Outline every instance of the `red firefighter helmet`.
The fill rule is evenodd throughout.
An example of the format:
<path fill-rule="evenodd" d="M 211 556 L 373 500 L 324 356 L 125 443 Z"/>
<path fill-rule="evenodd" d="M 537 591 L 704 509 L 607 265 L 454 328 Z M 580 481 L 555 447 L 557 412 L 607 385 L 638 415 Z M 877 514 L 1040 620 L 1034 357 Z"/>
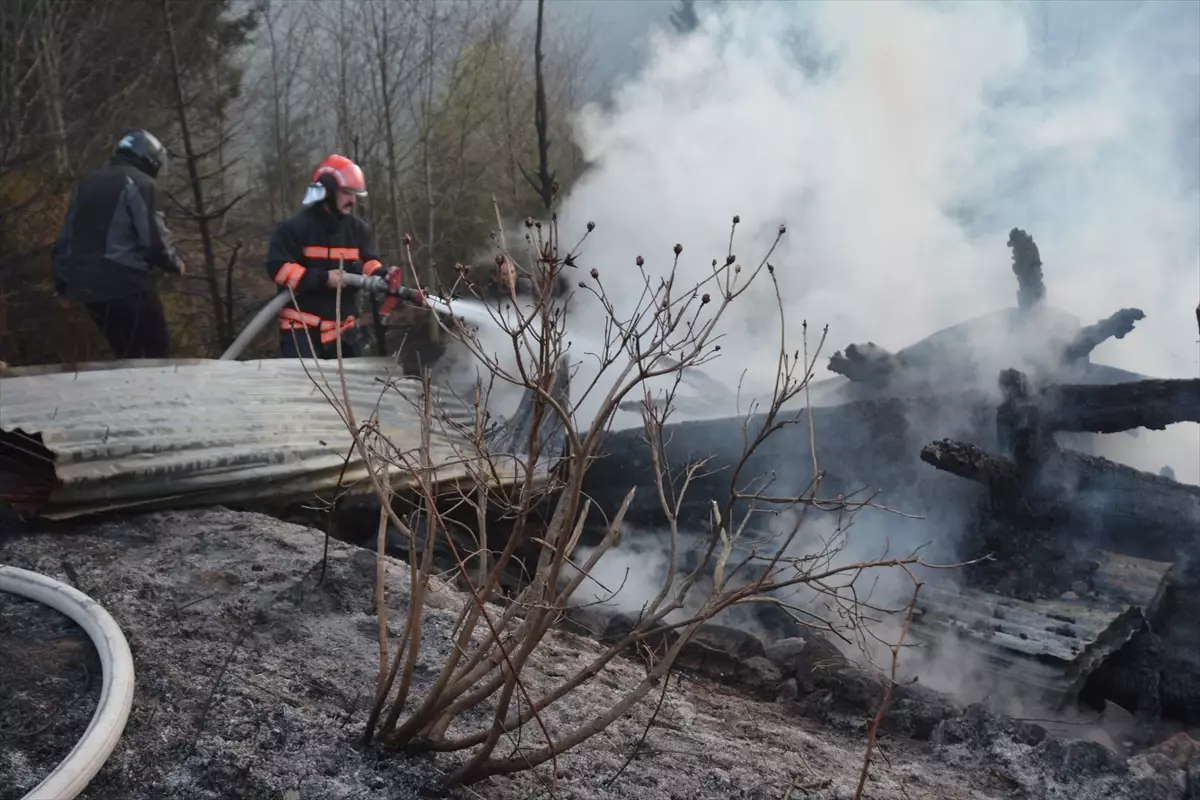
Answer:
<path fill-rule="evenodd" d="M 316 168 L 311 181 L 315 184 L 322 184 L 330 194 L 336 188 L 348 190 L 359 196 L 366 196 L 367 192 L 365 180 L 363 173 L 359 166 L 349 159 L 339 154 L 332 154 L 323 160 Z"/>

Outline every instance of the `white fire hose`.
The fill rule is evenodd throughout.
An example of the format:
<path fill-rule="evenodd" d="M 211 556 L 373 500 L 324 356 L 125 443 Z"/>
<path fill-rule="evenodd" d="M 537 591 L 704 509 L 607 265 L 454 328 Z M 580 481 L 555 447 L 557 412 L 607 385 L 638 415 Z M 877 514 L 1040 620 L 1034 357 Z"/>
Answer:
<path fill-rule="evenodd" d="M 23 800 L 72 800 L 83 791 L 109 757 L 123 733 L 131 708 L 135 685 L 133 660 L 126 638 L 114 619 L 99 603 L 81 592 L 48 576 L 11 566 L 0 565 L 0 590 L 39 602 L 56 610 L 73 620 L 88 634 L 100 657 L 103 673 L 103 683 L 97 708 L 84 734 L 67 756 L 45 779 L 24 796 Z"/>

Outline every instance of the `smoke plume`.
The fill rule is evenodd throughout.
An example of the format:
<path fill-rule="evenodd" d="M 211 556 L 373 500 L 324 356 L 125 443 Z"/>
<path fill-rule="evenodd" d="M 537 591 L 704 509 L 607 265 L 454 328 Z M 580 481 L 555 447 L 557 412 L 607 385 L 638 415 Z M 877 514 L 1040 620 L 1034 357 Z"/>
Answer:
<path fill-rule="evenodd" d="M 616 91 L 609 106 L 588 108 L 578 118 L 577 137 L 593 169 L 571 192 L 560 215 L 565 239 L 597 222 L 580 263 L 599 269 L 607 291 L 628 308 L 640 289 L 634 258 L 642 254 L 652 275 L 670 271 L 676 241 L 684 245 L 679 284 L 689 285 L 725 254 L 732 215 L 742 219 L 734 251 L 747 268 L 758 262 L 783 222 L 789 231 L 772 260 L 783 288 L 791 345 L 798 346 L 801 319 L 815 332 L 828 324 L 831 336 L 819 362 L 851 342 L 873 341 L 893 352 L 947 326 L 1018 302 L 1006 241 L 1016 226 L 1035 236 L 1044 265 L 1047 302 L 1090 324 L 1124 307 L 1137 306 L 1148 313 L 1132 334 L 1097 347 L 1092 360 L 1159 377 L 1191 377 L 1200 373 L 1194 311 L 1200 291 L 1200 16 L 1198 4 L 1059 4 L 1028 9 L 1017 4 L 736 3 L 707 9 L 700 29 L 685 37 L 663 32 L 653 38 L 646 68 Z M 777 324 L 769 282 L 763 280 L 731 310 L 721 357 L 706 370 L 728 385 L 764 383 L 773 378 Z M 1200 482 L 1200 425 L 1112 438 L 1106 454 L 1156 472 L 1169 463 L 1181 481 Z M 577 290 L 571 331 L 582 343 L 600 326 L 600 307 Z"/>
<path fill-rule="evenodd" d="M 572 240 L 591 219 L 597 226 L 580 259 L 579 281 L 595 267 L 618 308 L 631 308 L 642 288 L 634 258 L 642 256 L 651 275 L 668 275 L 676 242 L 684 246 L 676 286 L 687 286 L 709 274 L 711 259 L 724 259 L 732 216 L 741 220 L 733 252 L 748 269 L 759 262 L 783 222 L 789 231 L 771 260 L 781 283 L 791 348 L 799 348 L 800 321 L 809 322 L 810 347 L 827 324 L 831 335 L 817 369 L 835 349 L 868 340 L 894 352 L 942 328 L 1017 303 L 1017 285 L 1006 244 L 1014 226 L 1035 237 L 1043 264 L 1046 303 L 1089 325 L 1131 305 L 1147 312 L 1131 335 L 1098 346 L 1092 360 L 1156 377 L 1200 376 L 1194 308 L 1200 296 L 1200 4 L 1125 4 L 873 3 L 735 3 L 704 10 L 701 27 L 689 35 L 657 34 L 645 69 L 616 91 L 609 106 L 587 108 L 578 119 L 577 138 L 592 169 L 570 192 L 559 215 L 564 240 Z M 743 378 L 759 391 L 773 380 L 779 327 L 769 281 L 763 280 L 727 316 L 723 355 L 704 369 L 731 388 Z M 1103 454 L 1155 472 L 1169 463 L 1180 481 L 1200 482 L 1200 425 L 1177 425 L 1166 431 L 1108 437 Z M 604 317 L 596 301 L 577 290 L 570 322 L 577 349 L 593 346 Z M 606 559 L 615 573 L 654 561 L 640 552 Z M 981 345 L 1001 354 L 1011 343 L 999 338 Z M 840 561 L 871 556 L 850 544 Z"/>

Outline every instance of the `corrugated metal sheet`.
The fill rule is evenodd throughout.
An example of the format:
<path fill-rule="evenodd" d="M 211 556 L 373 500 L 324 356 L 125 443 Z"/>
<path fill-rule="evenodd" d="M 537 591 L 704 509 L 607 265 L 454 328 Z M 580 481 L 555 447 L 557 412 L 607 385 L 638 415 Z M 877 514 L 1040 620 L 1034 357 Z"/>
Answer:
<path fill-rule="evenodd" d="M 343 485 L 370 492 L 366 472 L 343 420 L 322 391 L 330 391 L 340 406 L 343 397 L 334 362 L 323 362 L 324 381 L 315 373 L 313 363 L 286 358 L 256 361 L 201 360 L 125 362 L 76 368 L 11 370 L 0 377 L 0 491 L 45 517 L 58 518 L 121 508 L 149 509 L 188 505 L 300 499 Z M 363 358 L 344 361 L 347 389 L 359 425 L 376 413 L 380 432 L 401 451 L 415 452 L 420 442 L 420 380 L 399 376 L 391 358 Z M 469 478 L 468 460 L 477 452 L 469 440 L 475 413 L 461 399 L 434 388 L 435 410 L 431 447 L 436 482 L 443 483 Z M 412 484 L 414 477 L 396 466 L 391 477 L 397 488 Z M 498 440 L 510 445 L 521 440 L 512 430 Z"/>
<path fill-rule="evenodd" d="M 1034 694 L 1059 705 L 1076 698 L 1088 675 L 1106 658 L 1120 648 L 1157 609 L 1172 565 L 1100 551 L 1093 556 L 1100 566 L 1091 579 L 1093 591 L 1086 597 L 1029 602 L 973 590 L 952 591 L 923 586 L 912 634 L 930 647 L 952 646 L 962 648 L 989 671 L 997 685 L 1009 684 L 1024 696 Z"/>

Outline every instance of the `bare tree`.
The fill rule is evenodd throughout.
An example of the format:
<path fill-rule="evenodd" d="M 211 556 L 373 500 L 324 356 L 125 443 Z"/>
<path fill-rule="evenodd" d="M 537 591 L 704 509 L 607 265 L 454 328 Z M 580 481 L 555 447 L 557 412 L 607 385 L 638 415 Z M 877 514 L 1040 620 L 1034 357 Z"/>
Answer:
<path fill-rule="evenodd" d="M 188 117 L 188 102 L 184 92 L 184 78 L 176 44 L 175 28 L 173 23 L 168 0 L 162 0 L 161 9 L 168 46 L 176 110 L 185 157 L 193 203 L 192 213 L 198 227 L 203 249 L 205 278 L 207 282 L 218 339 L 223 348 L 232 342 L 229 317 L 223 299 L 210 226 L 212 219 L 209 214 L 205 200 L 204 186 L 200 173 L 199 161 L 202 155 L 195 149 Z"/>
<path fill-rule="evenodd" d="M 62 28 L 66 16 L 58 14 L 54 0 L 42 0 L 36 4 L 37 34 L 34 39 L 37 66 L 43 94 L 43 106 L 47 125 L 53 141 L 57 168 L 60 173 L 66 173 L 70 166 L 65 115 L 65 107 L 62 61 Z"/>
<path fill-rule="evenodd" d="M 373 104 L 379 114 L 387 181 L 387 218 L 390 224 L 389 243 L 398 248 L 405 225 L 404 220 L 407 209 L 402 202 L 402 183 L 403 163 L 406 155 L 399 140 L 402 123 L 399 117 L 403 104 L 403 97 L 411 91 L 413 80 L 430 56 L 418 50 L 420 31 L 419 25 L 404 24 L 408 15 L 416 12 L 419 3 L 410 1 L 395 14 L 387 3 L 368 7 L 367 23 L 371 36 L 371 65 Z"/>
<path fill-rule="evenodd" d="M 305 81 L 305 62 L 315 51 L 314 32 L 310 23 L 308 3 L 280 3 L 275 0 L 264 0 L 263 18 L 269 62 L 264 81 L 271 148 L 266 159 L 266 179 L 273 193 L 272 218 L 281 219 L 297 204 L 299 189 L 305 182 L 301 176 L 308 165 L 306 157 L 313 142 L 304 143 L 306 121 L 298 109 L 304 102 L 308 87 Z"/>
<path fill-rule="evenodd" d="M 550 46 L 547 26 L 542 25 L 542 59 L 539 71 L 530 56 L 538 49 L 536 28 L 526 29 L 513 14 L 498 14 L 453 66 L 458 77 L 454 94 L 444 94 L 438 107 L 434 139 L 441 147 L 435 166 L 434 184 L 438 187 L 437 240 L 434 245 L 443 264 L 469 260 L 479 254 L 479 243 L 488 239 L 494 220 L 492 196 L 497 193 L 503 217 L 515 221 L 546 209 L 537 180 L 528 181 L 530 164 L 535 175 L 540 171 L 541 144 L 555 140 L 553 181 L 566 190 L 579 170 L 579 149 L 569 137 L 569 116 L 587 46 L 571 40 L 556 50 Z M 543 125 L 530 124 L 538 115 L 539 96 L 544 115 Z M 455 279 L 443 271 L 438 277 Z M 541 92 L 537 84 L 541 72 Z"/>
<path fill-rule="evenodd" d="M 490 776 L 535 768 L 600 732 L 664 684 L 685 645 L 707 621 L 735 606 L 758 602 L 787 603 L 779 595 L 804 591 L 821 600 L 802 610 L 813 625 L 837 632 L 840 626 L 867 627 L 867 615 L 854 584 L 873 570 L 921 565 L 916 555 L 839 563 L 836 543 L 810 553 L 798 548 L 799 534 L 808 517 L 829 513 L 851 516 L 870 502 L 821 497 L 816 452 L 811 452 L 815 478 L 809 485 L 776 487 L 741 474 L 754 451 L 782 427 L 811 423 L 807 411 L 783 411 L 809 385 L 817 354 L 788 344 L 786 320 L 769 253 L 746 271 L 731 252 L 694 286 L 677 282 L 681 246 L 667 275 L 654 275 L 638 257 L 642 294 L 632 309 L 619 310 L 596 269 L 578 287 L 608 312 L 595 376 L 569 398 L 565 318 L 551 288 L 558 272 L 579 255 L 559 250 L 556 223 L 529 222 L 527 256 L 543 265 L 536 298 L 530 306 L 493 311 L 494 334 L 456 323 L 443 329 L 482 365 L 484 376 L 464 402 L 478 410 L 469 431 L 443 414 L 427 372 L 415 403 L 423 421 L 421 445 L 403 452 L 381 435 L 373 420 L 357 420 L 343 390 L 339 403 L 381 505 L 376 596 L 380 643 L 378 691 L 365 736 L 395 747 L 469 753 L 447 778 L 450 785 L 475 783 Z M 583 669 L 549 688 L 534 689 L 526 678 L 549 631 L 579 597 L 600 559 L 618 544 L 633 488 L 595 547 L 578 547 L 592 507 L 583 493 L 583 479 L 623 401 L 641 395 L 647 448 L 657 476 L 655 491 L 669 531 L 669 568 L 661 587 L 617 641 Z M 755 280 L 769 280 L 775 288 L 780 322 L 776 382 L 760 422 L 747 428 L 745 456 L 732 472 L 728 497 L 713 498 L 710 526 L 694 533 L 682 529 L 678 514 L 691 481 L 706 467 L 706 458 L 684 465 L 665 462 L 664 428 L 683 374 L 718 357 L 721 318 Z M 453 552 L 456 572 L 469 589 L 451 652 L 424 698 L 409 697 L 422 635 L 422 610 L 437 546 Z M 589 719 L 549 728 L 556 704 L 602 673 L 617 656 L 634 646 L 656 651 L 644 680 Z M 383 600 L 383 532 L 389 523 L 408 540 L 411 598 L 399 645 L 391 656 Z M 484 409 L 496 385 L 518 386 L 533 398 L 518 413 L 521 426 L 491 431 Z M 427 523 L 423 532 L 413 530 L 394 510 L 391 472 L 416 481 Z M 455 464 L 473 477 L 468 492 L 437 485 L 430 442 L 457 442 Z M 529 583 L 499 607 L 501 580 L 525 544 L 537 546 Z M 440 510 L 451 504 L 475 509 L 476 537 L 464 545 Z M 788 524 L 768 534 L 753 523 L 763 506 L 789 510 Z M 488 520 L 509 519 L 512 531 L 503 543 L 489 541 Z M 700 547 L 695 567 L 683 568 L 682 554 L 689 540 Z M 584 425 L 578 410 L 597 392 L 600 406 Z M 548 500 L 554 508 L 548 525 L 541 527 L 534 509 Z M 518 732 L 527 726 L 538 733 L 543 744 L 530 746 Z M 496 756 L 496 746 L 506 737 L 515 749 L 511 756 Z M 516 259 L 500 232 L 498 257 Z M 514 492 L 500 493 L 485 489 L 516 479 Z M 622 587 L 601 587 L 602 601 L 612 600 Z M 821 617 L 820 605 L 837 609 L 837 617 Z M 480 711 L 489 719 L 481 726 L 470 723 Z M 565 455 L 557 456 L 558 439 L 565 439 Z"/>
<path fill-rule="evenodd" d="M 558 187 L 549 166 L 549 150 L 550 146 L 543 67 L 543 46 L 544 0 L 538 0 L 534 66 L 535 84 L 535 109 L 534 124 L 537 138 L 538 158 L 538 170 L 536 179 L 522 168 L 526 178 L 538 194 L 547 210 L 551 209 Z"/>
<path fill-rule="evenodd" d="M 134 0 L 96 0 L 84 4 L 62 0 L 15 0 L 0 7 L 0 48 L 4 53 L 0 152 L 0 292 L 14 310 L 0 334 L 12 363 L 93 359 L 108 350 L 89 319 L 76 308 L 55 303 L 49 268 L 52 245 L 66 210 L 71 184 L 82 171 L 94 168 L 111 156 L 114 141 L 132 126 L 146 127 L 168 142 L 178 125 L 177 102 L 162 14 L 145 14 L 145 5 Z M 229 1 L 202 3 L 203 11 L 173 19 L 177 30 L 176 63 L 186 75 L 217 75 L 219 63 L 240 45 L 237 35 L 226 38 Z M 47 337 L 45 324 L 23 328 L 19 320 L 45 320 L 50 315 L 58 320 Z M 189 104 L 207 103 L 197 90 L 185 87 Z M 173 324 L 178 317 L 168 308 L 168 318 Z M 229 81 L 216 80 L 213 86 L 226 87 Z"/>
<path fill-rule="evenodd" d="M 369 16 L 375 9 L 375 5 L 345 0 L 328 0 L 314 4 L 312 11 L 316 22 L 315 52 L 310 53 L 310 62 L 318 69 L 322 79 L 310 78 L 313 95 L 322 107 L 332 109 L 335 127 L 332 133 L 323 131 L 338 152 L 351 153 L 364 144 L 363 138 L 376 136 L 378 110 L 374 104 L 368 105 L 362 79 L 371 67 L 371 54 L 363 35 Z M 361 161 L 364 157 L 361 150 L 354 155 Z"/>

